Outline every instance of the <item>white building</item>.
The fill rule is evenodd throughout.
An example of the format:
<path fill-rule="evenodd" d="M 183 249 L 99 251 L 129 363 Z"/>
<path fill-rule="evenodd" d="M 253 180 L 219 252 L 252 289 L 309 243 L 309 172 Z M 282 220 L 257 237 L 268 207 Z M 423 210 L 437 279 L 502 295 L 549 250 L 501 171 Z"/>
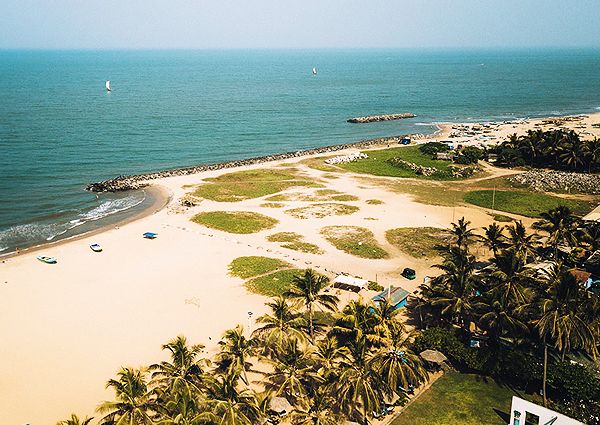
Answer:
<path fill-rule="evenodd" d="M 583 425 L 583 423 L 534 403 L 527 401 L 515 396 L 512 396 L 511 417 L 509 425 Z"/>

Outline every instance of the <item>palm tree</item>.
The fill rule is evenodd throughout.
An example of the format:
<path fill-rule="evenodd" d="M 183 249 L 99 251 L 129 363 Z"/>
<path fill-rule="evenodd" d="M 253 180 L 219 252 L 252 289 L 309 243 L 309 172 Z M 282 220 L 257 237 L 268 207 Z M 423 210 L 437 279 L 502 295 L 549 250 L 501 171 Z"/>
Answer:
<path fill-rule="evenodd" d="M 554 249 L 555 259 L 557 254 L 558 246 L 562 244 L 566 244 L 569 246 L 577 245 L 576 232 L 578 225 L 578 221 L 569 208 L 562 205 L 556 208 L 540 214 L 543 220 L 533 223 L 535 227 L 543 230 L 549 233 L 549 243 Z"/>
<path fill-rule="evenodd" d="M 69 419 L 58 422 L 57 425 L 89 425 L 93 417 L 91 418 L 86 417 L 85 419 L 79 419 L 78 415 L 72 414 L 71 413 L 71 417 Z"/>
<path fill-rule="evenodd" d="M 273 371 L 269 373 L 265 381 L 265 388 L 277 395 L 282 395 L 292 402 L 306 397 L 309 386 L 317 382 L 323 382 L 323 378 L 320 377 L 313 371 L 314 361 L 312 357 L 312 350 L 303 348 L 297 340 L 292 338 L 286 340 L 272 352 L 271 358 L 264 359 L 273 367 Z"/>
<path fill-rule="evenodd" d="M 265 347 L 272 347 L 273 343 L 280 344 L 284 338 L 293 337 L 301 340 L 305 340 L 307 336 L 305 330 L 307 327 L 307 322 L 303 316 L 292 309 L 284 298 L 280 296 L 265 304 L 271 309 L 271 313 L 264 314 L 257 319 L 256 322 L 263 325 L 254 331 L 254 334 L 265 339 Z"/>
<path fill-rule="evenodd" d="M 210 412 L 203 411 L 199 400 L 192 394 L 185 392 L 175 393 L 165 401 L 161 402 L 164 411 L 158 424 L 161 425 L 196 425 L 208 423 L 213 419 L 213 414 Z"/>
<path fill-rule="evenodd" d="M 302 406 L 296 406 L 291 415 L 291 423 L 294 425 L 339 425 L 342 421 L 342 416 L 333 409 L 337 400 L 331 395 L 330 388 L 323 386 L 318 386 L 315 390 L 304 402 Z"/>
<path fill-rule="evenodd" d="M 469 228 L 470 221 L 466 221 L 464 217 L 461 217 L 457 223 L 452 223 L 452 228 L 451 233 L 455 240 L 456 245 L 460 248 L 466 249 L 471 241 L 476 237 L 474 230 Z"/>
<path fill-rule="evenodd" d="M 338 341 L 332 337 L 328 337 L 323 339 L 316 344 L 313 356 L 317 370 L 317 373 L 324 378 L 326 382 L 330 383 L 334 382 L 339 375 L 338 371 L 340 363 L 350 355 L 349 351 L 346 347 L 338 345 Z"/>
<path fill-rule="evenodd" d="M 468 332 L 470 329 L 471 317 L 474 307 L 473 303 L 477 288 L 479 284 L 479 280 L 475 272 L 475 258 L 464 250 L 453 246 L 448 253 L 444 263 L 434 266 L 443 270 L 443 274 L 433 279 L 432 284 L 434 288 L 433 294 L 435 298 L 431 300 L 432 305 L 442 307 L 441 314 L 451 317 L 453 322 L 458 323 Z"/>
<path fill-rule="evenodd" d="M 531 269 L 526 269 L 524 260 L 512 249 L 507 249 L 498 255 L 492 260 L 494 267 L 488 272 L 485 280 L 486 286 L 491 293 L 505 305 L 512 304 L 519 306 L 524 304 L 529 301 L 532 295 L 532 290 L 526 285 L 532 274 Z"/>
<path fill-rule="evenodd" d="M 579 286 L 574 276 L 565 269 L 559 266 L 555 266 L 545 273 L 542 280 L 542 287 L 537 307 L 538 317 L 533 321 L 544 344 L 544 360 L 543 387 L 544 405 L 547 406 L 546 391 L 548 348 L 547 340 L 553 340 L 555 348 L 562 352 L 563 357 L 571 348 L 582 348 L 596 357 L 597 349 L 594 330 L 587 321 L 586 308 L 589 303 L 589 293 Z"/>
<path fill-rule="evenodd" d="M 164 361 L 158 364 L 151 365 L 149 369 L 152 373 L 152 383 L 163 391 L 167 391 L 171 394 L 175 393 L 184 392 L 189 395 L 193 392 L 199 392 L 204 371 L 204 367 L 208 365 L 208 361 L 199 357 L 203 350 L 204 346 L 200 344 L 188 346 L 185 336 L 179 336 L 162 346 L 162 349 L 170 352 L 171 361 Z"/>
<path fill-rule="evenodd" d="M 529 331 L 527 324 L 520 318 L 519 312 L 522 310 L 517 306 L 501 298 L 496 300 L 493 296 L 486 296 L 484 300 L 476 305 L 479 311 L 479 317 L 477 323 L 478 327 L 486 331 L 487 336 L 489 337 L 490 341 L 497 345 L 503 336 L 514 337 L 521 335 L 526 335 Z"/>
<path fill-rule="evenodd" d="M 365 340 L 369 346 L 380 343 L 382 339 L 375 334 L 375 328 L 381 321 L 375 316 L 373 307 L 364 303 L 360 300 L 352 300 L 346 305 L 342 311 L 338 314 L 331 333 L 337 338 L 341 345 L 346 345 L 353 341 Z"/>
<path fill-rule="evenodd" d="M 577 169 L 578 167 L 583 165 L 586 157 L 584 146 L 575 133 L 574 137 L 571 133 L 571 131 L 567 137 L 567 141 L 559 147 L 559 154 L 558 156 L 563 166 L 570 169 Z"/>
<path fill-rule="evenodd" d="M 336 398 L 344 413 L 349 417 L 359 417 L 365 425 L 368 423 L 368 414 L 375 410 L 379 410 L 383 402 L 385 396 L 391 395 L 392 391 L 376 368 L 374 367 L 373 356 L 369 351 L 366 338 L 350 342 L 348 347 L 351 353 L 350 361 L 342 363 L 342 369 L 336 390 Z"/>
<path fill-rule="evenodd" d="M 253 366 L 249 360 L 255 354 L 255 341 L 251 339 L 247 339 L 244 335 L 244 331 L 243 326 L 239 325 L 233 329 L 227 330 L 224 334 L 222 339 L 219 343 L 221 349 L 217 356 L 218 364 L 218 369 L 221 371 L 228 369 L 239 370 L 244 383 L 248 384 L 246 370 Z"/>
<path fill-rule="evenodd" d="M 510 243 L 511 248 L 518 254 L 522 256 L 525 262 L 528 262 L 528 259 L 535 254 L 536 244 L 536 237 L 532 234 L 528 234 L 526 229 L 522 222 L 518 221 L 512 226 L 508 227 Z"/>
<path fill-rule="evenodd" d="M 316 275 L 313 270 L 307 269 L 303 276 L 295 276 L 293 280 L 290 289 L 284 293 L 284 296 L 301 301 L 308 313 L 309 325 L 309 336 L 313 340 L 313 316 L 314 308 L 320 306 L 332 311 L 336 310 L 339 299 L 333 295 L 320 293 L 327 285 L 329 281 L 327 277 L 320 275 Z"/>
<path fill-rule="evenodd" d="M 579 241 L 589 245 L 589 249 L 593 252 L 600 249 L 600 221 L 585 221 L 580 229 L 578 229 L 578 237 Z"/>
<path fill-rule="evenodd" d="M 111 388 L 115 391 L 116 401 L 104 401 L 97 409 L 98 413 L 107 414 L 101 419 L 100 424 L 105 425 L 122 425 L 126 424 L 139 425 L 152 424 L 152 415 L 157 411 L 157 405 L 149 393 L 146 381 L 146 371 L 142 369 L 137 370 L 129 368 L 123 368 L 118 373 L 118 380 L 112 379 L 108 381 L 106 388 Z"/>
<path fill-rule="evenodd" d="M 213 419 L 208 423 L 222 425 L 252 425 L 260 418 L 261 414 L 257 401 L 256 395 L 251 389 L 239 389 L 240 368 L 229 368 L 224 373 L 220 373 L 207 379 L 206 400 L 207 409 L 210 413 L 204 416 Z"/>
<path fill-rule="evenodd" d="M 494 256 L 496 256 L 500 250 L 506 246 L 506 238 L 504 234 L 503 235 L 504 226 L 500 226 L 496 223 L 493 223 L 488 226 L 483 228 L 484 232 L 484 236 L 482 238 L 483 242 L 486 246 L 492 250 Z"/>

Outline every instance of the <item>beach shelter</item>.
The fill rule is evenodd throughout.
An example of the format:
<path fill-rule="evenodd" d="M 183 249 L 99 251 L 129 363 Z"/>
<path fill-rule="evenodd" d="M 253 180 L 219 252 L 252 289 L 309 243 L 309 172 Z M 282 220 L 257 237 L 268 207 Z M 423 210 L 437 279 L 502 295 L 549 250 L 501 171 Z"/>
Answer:
<path fill-rule="evenodd" d="M 368 284 L 368 280 L 363 279 L 350 276 L 346 275 L 338 275 L 334 280 L 334 287 L 351 291 L 358 292 L 364 288 Z"/>
<path fill-rule="evenodd" d="M 372 298 L 373 302 L 377 304 L 385 299 L 387 299 L 394 307 L 396 309 L 402 308 L 406 305 L 409 292 L 400 287 L 391 286 L 387 288 Z"/>
<path fill-rule="evenodd" d="M 147 239 L 155 239 L 158 235 L 155 233 L 151 232 L 147 232 L 143 234 L 143 237 Z"/>

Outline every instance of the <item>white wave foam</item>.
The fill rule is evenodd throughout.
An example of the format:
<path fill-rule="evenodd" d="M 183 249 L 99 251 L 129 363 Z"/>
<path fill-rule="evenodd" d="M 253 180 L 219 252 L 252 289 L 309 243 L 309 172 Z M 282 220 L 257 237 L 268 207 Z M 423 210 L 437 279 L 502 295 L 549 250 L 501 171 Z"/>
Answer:
<path fill-rule="evenodd" d="M 81 215 L 81 220 L 88 221 L 94 221 L 105 217 L 134 207 L 140 204 L 144 201 L 145 197 L 144 195 L 141 199 L 130 197 L 106 201 L 101 204 L 97 207 Z"/>
<path fill-rule="evenodd" d="M 600 110 L 600 106 L 595 108 L 596 110 Z"/>

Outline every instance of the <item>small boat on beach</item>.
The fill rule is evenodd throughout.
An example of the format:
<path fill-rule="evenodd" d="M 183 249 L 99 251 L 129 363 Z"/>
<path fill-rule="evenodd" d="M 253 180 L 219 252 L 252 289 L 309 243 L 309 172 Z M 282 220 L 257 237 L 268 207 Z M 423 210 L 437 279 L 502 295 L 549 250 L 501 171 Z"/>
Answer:
<path fill-rule="evenodd" d="M 151 232 L 147 232 L 143 234 L 143 237 L 147 239 L 155 239 L 158 235 L 155 233 Z"/>
<path fill-rule="evenodd" d="M 48 264 L 55 264 L 57 263 L 57 259 L 54 257 L 40 256 L 35 257 L 40 261 L 45 263 Z"/>
<path fill-rule="evenodd" d="M 110 85 L 110 80 L 107 80 L 105 83 L 106 89 L 108 92 L 112 91 Z"/>
<path fill-rule="evenodd" d="M 95 243 L 90 245 L 91 250 L 95 252 L 101 252 L 102 250 L 102 248 L 100 244 Z"/>

